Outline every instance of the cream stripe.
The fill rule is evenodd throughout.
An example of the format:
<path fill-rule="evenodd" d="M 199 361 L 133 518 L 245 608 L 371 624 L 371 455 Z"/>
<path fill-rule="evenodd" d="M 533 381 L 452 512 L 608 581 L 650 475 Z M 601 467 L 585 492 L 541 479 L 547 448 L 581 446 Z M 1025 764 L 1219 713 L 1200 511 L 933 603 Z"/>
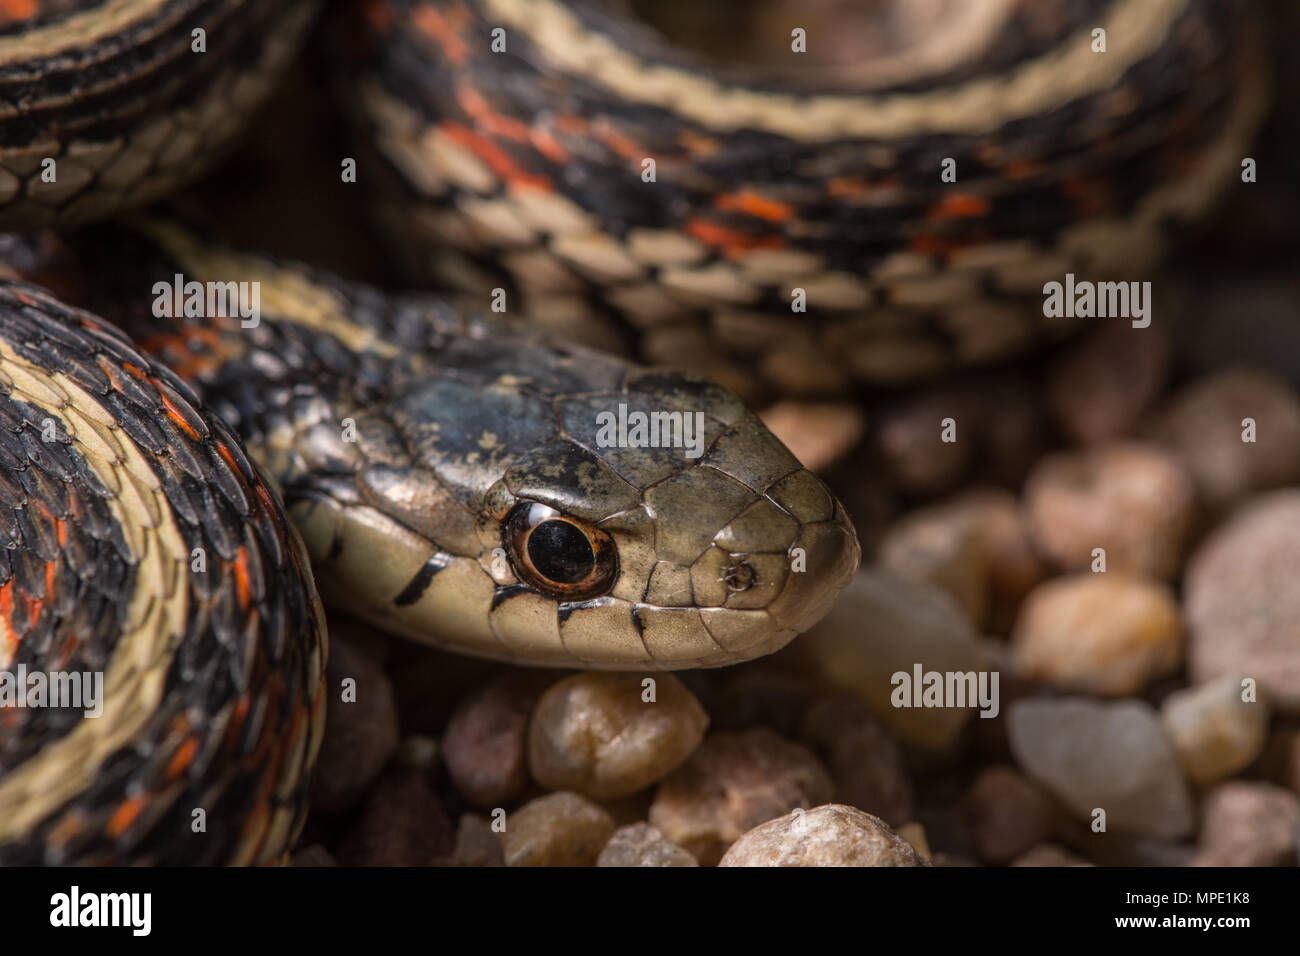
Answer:
<path fill-rule="evenodd" d="M 131 24 L 145 19 L 163 7 L 168 0 L 107 0 L 102 4 L 45 26 L 0 37 L 0 66 L 13 63 L 52 56 L 72 50 L 92 46 L 102 38 L 120 32 Z"/>
<path fill-rule="evenodd" d="M 109 447 L 98 437 L 85 442 L 77 431 L 94 419 L 111 415 L 96 399 L 65 375 L 47 372 L 17 355 L 7 342 L 0 342 L 0 380 L 11 386 L 13 397 L 48 411 L 72 437 L 90 467 L 110 488 L 121 487 L 124 493 L 108 501 L 114 519 L 121 523 L 137 569 L 135 591 L 130 597 L 126 627 L 114 649 L 104 680 L 102 716 L 82 720 L 75 728 L 0 779 L 0 842 L 22 836 L 58 807 L 90 786 L 104 761 L 112 752 L 134 741 L 160 705 L 172 657 L 184 635 L 188 610 L 186 579 L 188 552 L 157 477 L 130 440 L 117 441 L 124 455 L 105 455 Z M 79 420 L 66 415 L 67 405 L 55 397 L 61 390 L 79 410 L 87 410 Z M 34 380 L 45 387 L 28 392 L 17 384 Z"/>
<path fill-rule="evenodd" d="M 606 36 L 590 30 L 556 0 L 480 0 L 488 14 L 532 39 L 556 68 L 596 81 L 628 101 L 669 108 L 700 124 L 720 131 L 750 128 L 809 142 L 857 138 L 897 139 L 925 134 L 944 133 L 973 135 L 990 132 L 1010 121 L 1035 117 L 1074 100 L 1109 88 L 1132 66 L 1161 48 L 1172 26 L 1187 7 L 1188 0 L 1115 0 L 1100 25 L 1107 30 L 1107 53 L 1093 53 L 1091 31 L 1081 31 L 1059 47 L 1003 76 L 984 77 L 956 87 L 915 94 L 790 96 L 725 85 L 675 67 L 644 62 Z"/>

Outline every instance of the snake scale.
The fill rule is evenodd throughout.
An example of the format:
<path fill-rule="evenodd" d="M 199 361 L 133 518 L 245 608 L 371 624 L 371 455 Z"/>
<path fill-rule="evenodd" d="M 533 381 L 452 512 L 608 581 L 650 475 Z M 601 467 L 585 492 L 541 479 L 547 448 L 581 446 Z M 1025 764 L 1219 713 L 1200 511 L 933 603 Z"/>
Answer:
<path fill-rule="evenodd" d="M 906 381 L 1010 354 L 1059 331 L 1024 309 L 1027 294 L 1065 271 L 1137 270 L 1160 257 L 1172 226 L 1198 217 L 1232 176 L 1265 105 L 1261 35 L 1243 5 L 1223 0 L 977 0 L 918 4 L 933 20 L 924 38 L 844 64 L 818 65 L 816 28 L 801 59 L 760 65 L 713 62 L 649 28 L 625 4 L 550 0 L 363 0 L 333 13 L 341 95 L 357 135 L 358 177 L 408 279 L 450 287 L 451 295 L 395 294 L 208 240 L 165 219 L 130 213 L 215 164 L 282 71 L 322 4 L 304 0 L 0 0 L 0 229 L 0 471 L 0 673 L 102 673 L 103 713 L 88 719 L 79 707 L 0 707 L 0 863 L 261 863 L 279 860 L 304 822 L 306 782 L 322 733 L 326 632 L 319 599 L 419 642 L 516 663 L 635 670 L 720 666 L 772 652 L 818 620 L 857 567 L 859 545 L 844 507 L 762 425 L 742 399 Z M 619 410 L 700 422 L 699 451 L 601 440 L 601 415 Z M 188 304 L 173 280 L 259 289 L 255 318 Z M 485 308 L 499 292 L 512 296 L 526 323 Z M 650 368 L 587 346 L 630 352 Z"/>

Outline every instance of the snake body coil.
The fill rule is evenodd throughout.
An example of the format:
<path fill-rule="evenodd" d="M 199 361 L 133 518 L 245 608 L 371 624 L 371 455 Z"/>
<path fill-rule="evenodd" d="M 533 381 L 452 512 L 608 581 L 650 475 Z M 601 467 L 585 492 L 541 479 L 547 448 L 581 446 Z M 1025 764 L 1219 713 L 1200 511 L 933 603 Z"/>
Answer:
<path fill-rule="evenodd" d="M 1071 272 L 1107 281 L 1148 273 L 1168 245 L 1170 227 L 1196 220 L 1235 177 L 1265 103 L 1264 59 L 1251 4 L 1222 0 L 1074 0 L 1035 4 L 1001 0 L 847 6 L 818 22 L 816 4 L 791 6 L 781 29 L 806 27 L 807 48 L 760 67 L 721 62 L 678 48 L 613 4 L 584 0 L 369 0 L 363 22 L 371 37 L 356 90 L 365 136 L 393 176 L 380 213 L 411 273 L 482 294 L 504 282 L 516 287 L 536 320 L 605 347 L 622 343 L 649 362 L 687 363 L 743 395 L 837 393 L 858 385 L 909 382 L 963 365 L 998 360 L 1067 330 L 1042 318 L 1042 286 Z M 921 42 L 883 41 L 888 51 L 849 65 L 825 65 L 821 53 L 847 31 L 873 29 L 873 12 L 893 6 L 923 20 Z M 719 28 L 740 31 L 759 5 L 739 4 Z"/>
<path fill-rule="evenodd" d="M 1024 296 L 1069 270 L 1132 270 L 1159 257 L 1167 225 L 1196 217 L 1236 167 L 1263 104 L 1255 30 L 1231 0 L 1062 0 L 1048 17 L 1012 0 L 977 0 L 931 43 L 845 71 L 767 71 L 703 63 L 604 4 L 550 0 L 365 0 L 353 93 L 367 132 L 366 185 L 391 173 L 381 208 L 412 271 L 483 294 L 507 282 L 544 331 L 423 295 L 399 296 L 204 241 L 160 219 L 0 243 L 0 674 L 102 674 L 102 715 L 74 707 L 0 707 L 0 863 L 274 861 L 297 835 L 323 715 L 324 624 L 316 595 L 400 634 L 461 652 L 527 664 L 637 670 L 726 665 L 776 650 L 824 614 L 858 564 L 857 539 L 844 509 L 732 393 L 694 374 L 646 369 L 565 341 L 576 338 L 699 369 L 743 393 L 837 391 L 864 382 L 901 381 L 1008 354 L 1052 330 L 1023 312 Z M 318 4 L 302 0 L 51 0 L 0 6 L 0 228 L 29 232 L 98 220 L 164 194 L 211 162 L 274 78 Z M 172 280 L 259 290 L 253 320 L 188 304 Z M 682 441 L 623 440 L 622 425 L 640 414 Z M 1089 47 L 1095 26 L 1108 33 L 1104 55 Z M 956 184 L 940 178 L 944 159 L 955 161 Z"/>

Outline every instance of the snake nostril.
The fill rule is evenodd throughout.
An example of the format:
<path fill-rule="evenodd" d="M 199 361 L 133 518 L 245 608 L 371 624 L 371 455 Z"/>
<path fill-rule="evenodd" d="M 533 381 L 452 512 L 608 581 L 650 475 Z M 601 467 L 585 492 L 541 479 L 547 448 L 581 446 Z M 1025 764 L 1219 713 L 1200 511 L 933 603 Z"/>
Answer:
<path fill-rule="evenodd" d="M 747 590 L 757 583 L 757 573 L 750 563 L 733 555 L 735 559 L 732 563 L 722 566 L 722 576 L 719 580 L 725 583 L 729 591 L 735 593 Z"/>

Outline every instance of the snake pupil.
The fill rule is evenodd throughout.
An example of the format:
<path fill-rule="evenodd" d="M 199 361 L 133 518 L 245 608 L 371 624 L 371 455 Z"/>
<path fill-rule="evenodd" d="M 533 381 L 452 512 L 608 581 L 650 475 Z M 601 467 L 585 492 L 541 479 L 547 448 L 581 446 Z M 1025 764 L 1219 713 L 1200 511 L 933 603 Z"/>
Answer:
<path fill-rule="evenodd" d="M 546 577 L 559 583 L 570 584 L 582 581 L 591 573 L 595 560 L 595 555 L 587 536 L 579 529 L 570 523 L 562 520 L 546 520 L 533 529 L 528 542 L 528 554 L 535 568 Z"/>

